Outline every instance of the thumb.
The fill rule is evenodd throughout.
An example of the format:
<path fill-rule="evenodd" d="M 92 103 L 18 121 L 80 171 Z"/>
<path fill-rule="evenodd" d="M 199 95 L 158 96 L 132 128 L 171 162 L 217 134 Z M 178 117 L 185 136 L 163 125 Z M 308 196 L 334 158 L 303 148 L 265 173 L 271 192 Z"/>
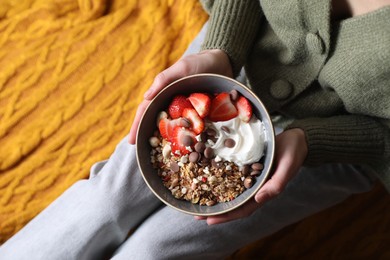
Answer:
<path fill-rule="evenodd" d="M 197 73 L 196 72 L 196 68 L 199 66 L 196 64 L 200 62 L 196 59 L 194 59 L 194 55 L 186 57 L 181 59 L 174 64 L 172 66 L 161 72 L 156 76 L 152 84 L 149 89 L 144 95 L 144 99 L 149 100 L 153 99 L 155 95 L 161 91 L 165 87 L 171 83 L 183 77 Z"/>
<path fill-rule="evenodd" d="M 280 160 L 277 165 L 276 169 L 272 177 L 265 184 L 259 191 L 255 196 L 256 203 L 262 204 L 276 197 L 283 191 L 294 174 L 294 170 L 291 166 L 290 160 L 286 160 L 285 156 L 284 159 Z"/>

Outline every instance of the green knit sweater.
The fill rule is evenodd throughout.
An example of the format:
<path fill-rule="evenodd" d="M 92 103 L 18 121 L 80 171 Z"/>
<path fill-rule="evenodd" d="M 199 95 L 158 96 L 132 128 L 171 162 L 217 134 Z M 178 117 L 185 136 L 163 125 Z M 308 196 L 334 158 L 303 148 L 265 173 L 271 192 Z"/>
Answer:
<path fill-rule="evenodd" d="M 202 49 L 222 49 L 229 55 L 235 75 L 244 65 L 250 86 L 258 95 L 271 114 L 279 114 L 295 120 L 287 128 L 302 128 L 305 132 L 309 150 L 305 165 L 314 166 L 326 163 L 348 163 L 368 166 L 375 171 L 390 192 L 390 11 L 390 7 L 385 7 L 371 13 L 336 22 L 330 19 L 331 7 L 330 1 L 318 0 L 275 1 L 271 0 L 214 0 L 216 1 L 201 1 L 210 15 L 210 24 Z"/>

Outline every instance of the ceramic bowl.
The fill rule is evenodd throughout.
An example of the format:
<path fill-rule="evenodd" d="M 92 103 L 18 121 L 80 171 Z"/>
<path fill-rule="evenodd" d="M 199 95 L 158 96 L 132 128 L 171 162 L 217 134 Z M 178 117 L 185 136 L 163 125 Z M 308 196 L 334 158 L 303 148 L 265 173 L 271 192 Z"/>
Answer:
<path fill-rule="evenodd" d="M 172 83 L 165 88 L 154 98 L 145 111 L 141 120 L 137 134 L 136 143 L 136 148 L 137 160 L 143 177 L 146 183 L 154 194 L 165 204 L 185 213 L 201 216 L 207 216 L 223 214 L 240 206 L 253 197 L 265 182 L 269 176 L 274 156 L 275 142 L 274 128 L 268 113 L 261 101 L 249 88 L 237 81 L 224 76 L 213 74 L 198 74 L 179 79 Z M 156 122 L 158 113 L 161 111 L 166 110 L 173 97 L 179 94 L 188 95 L 195 92 L 205 92 L 212 93 L 229 92 L 234 89 L 245 97 L 252 103 L 253 113 L 264 123 L 266 140 L 263 161 L 264 167 L 262 174 L 258 176 L 253 186 L 231 201 L 228 202 L 218 203 L 213 206 L 205 206 L 197 204 L 193 204 L 188 201 L 176 199 L 171 193 L 163 184 L 161 178 L 157 175 L 157 170 L 153 168 L 150 160 L 152 148 L 149 143 L 149 139 L 157 128 Z"/>

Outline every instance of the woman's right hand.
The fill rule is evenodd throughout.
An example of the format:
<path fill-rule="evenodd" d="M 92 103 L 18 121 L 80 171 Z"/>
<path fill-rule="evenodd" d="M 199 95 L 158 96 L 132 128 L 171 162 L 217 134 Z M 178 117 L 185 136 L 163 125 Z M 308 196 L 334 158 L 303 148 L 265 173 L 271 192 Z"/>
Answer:
<path fill-rule="evenodd" d="M 158 74 L 155 78 L 151 86 L 144 95 L 144 99 L 138 107 L 129 135 L 129 144 L 135 144 L 137 131 L 142 115 L 150 102 L 162 89 L 172 82 L 183 77 L 200 73 L 213 73 L 222 75 L 232 77 L 232 67 L 229 58 L 225 52 L 221 50 L 216 49 L 212 50 L 207 50 L 199 53 L 186 56 L 182 58 L 170 67 Z"/>

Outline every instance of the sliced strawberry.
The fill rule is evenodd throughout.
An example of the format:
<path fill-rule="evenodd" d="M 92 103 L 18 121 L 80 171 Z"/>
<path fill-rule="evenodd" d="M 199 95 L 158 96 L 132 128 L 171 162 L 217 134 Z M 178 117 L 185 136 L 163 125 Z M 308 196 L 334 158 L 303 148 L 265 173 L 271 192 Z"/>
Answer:
<path fill-rule="evenodd" d="M 238 115 L 241 120 L 245 122 L 249 122 L 252 116 L 252 107 L 250 103 L 245 97 L 241 96 L 237 99 L 236 105 L 237 111 L 238 109 Z"/>
<path fill-rule="evenodd" d="M 186 96 L 182 95 L 178 95 L 174 97 L 168 108 L 168 113 L 172 119 L 175 119 L 181 117 L 182 113 L 182 111 L 186 108 L 193 108 L 191 102 L 188 100 L 187 100 Z"/>
<path fill-rule="evenodd" d="M 199 116 L 196 110 L 192 108 L 187 108 L 183 110 L 183 117 L 189 120 L 191 124 L 190 128 L 194 133 L 198 135 L 199 134 L 203 131 L 205 126 L 204 123 L 203 119 Z"/>
<path fill-rule="evenodd" d="M 237 116 L 238 112 L 236 108 L 232 102 L 230 97 L 230 93 L 222 92 L 217 95 L 211 102 L 209 117 L 210 120 L 215 122 L 220 121 L 226 121 L 231 119 Z"/>
<path fill-rule="evenodd" d="M 192 93 L 188 98 L 188 99 L 197 112 L 200 117 L 202 118 L 206 117 L 209 113 L 211 103 L 211 99 L 210 98 L 207 94 L 201 93 Z"/>
<path fill-rule="evenodd" d="M 174 128 L 172 137 L 171 141 L 171 145 L 172 153 L 178 156 L 183 155 L 189 154 L 193 148 L 196 143 L 196 134 L 192 131 L 188 129 L 183 127 L 178 126 Z M 186 148 L 191 148 L 189 149 Z"/>
<path fill-rule="evenodd" d="M 188 126 L 188 122 L 183 118 L 179 118 L 171 120 L 167 118 L 164 118 L 160 120 L 159 125 L 159 130 L 162 137 L 169 141 L 171 141 L 173 135 L 173 131 L 175 127 L 179 126 L 183 127 L 184 126 Z"/>
<path fill-rule="evenodd" d="M 159 131 L 162 137 L 168 140 L 170 135 L 169 133 L 173 131 L 173 127 L 171 130 L 170 126 L 171 128 L 170 122 L 172 121 L 166 118 L 164 118 L 159 121 Z"/>

